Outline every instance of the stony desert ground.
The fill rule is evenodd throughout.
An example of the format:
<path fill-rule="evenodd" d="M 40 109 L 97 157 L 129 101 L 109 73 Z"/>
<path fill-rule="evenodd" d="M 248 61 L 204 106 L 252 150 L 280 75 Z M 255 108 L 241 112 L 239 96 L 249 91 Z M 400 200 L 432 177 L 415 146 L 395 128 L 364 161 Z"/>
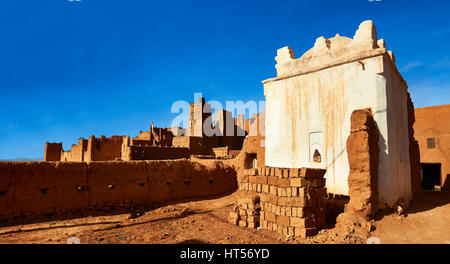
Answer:
<path fill-rule="evenodd" d="M 347 241 L 337 229 L 328 229 L 321 231 L 318 236 L 306 239 L 283 237 L 274 232 L 266 230 L 250 229 L 232 225 L 227 221 L 228 213 L 231 209 L 235 200 L 236 192 L 229 195 L 206 200 L 194 201 L 163 206 L 153 210 L 138 209 L 132 213 L 123 211 L 103 212 L 94 211 L 80 215 L 72 215 L 54 216 L 37 219 L 29 219 L 17 221 L 13 223 L 2 223 L 0 230 L 0 243 L 34 243 L 57 244 L 66 243 L 68 238 L 75 236 L 79 238 L 82 243 L 105 244 L 113 243 L 118 244 L 149 243 L 169 244 L 178 243 L 236 243 L 240 244 L 279 243 L 298 243 L 302 244 L 321 243 L 343 243 Z M 379 238 L 382 243 L 433 243 L 450 244 L 450 193 L 428 191 L 413 200 L 405 215 L 392 214 L 381 216 L 374 222 L 371 235 Z"/>

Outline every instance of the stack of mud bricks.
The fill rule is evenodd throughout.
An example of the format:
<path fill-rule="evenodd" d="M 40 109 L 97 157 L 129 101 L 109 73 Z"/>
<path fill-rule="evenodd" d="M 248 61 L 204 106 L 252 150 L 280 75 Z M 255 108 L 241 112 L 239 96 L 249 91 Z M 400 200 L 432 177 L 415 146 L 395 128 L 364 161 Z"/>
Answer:
<path fill-rule="evenodd" d="M 247 197 L 240 197 L 237 202 L 234 208 L 233 212 L 230 213 L 229 220 L 232 223 L 244 227 L 255 228 L 259 227 L 260 219 L 260 199 L 258 195 L 251 195 Z"/>
<path fill-rule="evenodd" d="M 324 175 L 327 170 L 308 168 L 283 168 L 263 167 L 261 168 L 244 170 L 244 174 L 240 178 L 239 187 L 242 191 L 257 194 L 260 199 L 260 228 L 278 232 L 281 235 L 286 235 L 305 238 L 316 234 L 319 229 L 324 228 L 325 224 L 325 204 L 326 192 Z"/>

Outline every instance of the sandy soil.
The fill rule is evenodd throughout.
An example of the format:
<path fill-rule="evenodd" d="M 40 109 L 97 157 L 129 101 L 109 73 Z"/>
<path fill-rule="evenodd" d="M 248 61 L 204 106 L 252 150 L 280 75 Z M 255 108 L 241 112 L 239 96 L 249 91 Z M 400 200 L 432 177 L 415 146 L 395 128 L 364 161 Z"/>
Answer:
<path fill-rule="evenodd" d="M 165 206 L 152 210 L 140 210 L 134 213 L 124 212 L 107 213 L 103 212 L 93 212 L 83 215 L 67 215 L 60 217 L 44 218 L 12 223 L 3 223 L 0 229 L 0 243 L 66 243 L 67 239 L 74 236 L 79 238 L 82 243 L 113 243 L 117 244 L 130 243 L 233 243 L 241 244 L 250 243 L 312 243 L 310 239 L 295 239 L 280 237 L 274 232 L 262 230 L 244 228 L 232 225 L 227 222 L 227 217 L 233 203 L 236 193 L 224 197 Z M 426 192 L 420 197 L 414 200 L 406 216 L 388 215 L 375 222 L 375 229 L 371 235 L 379 238 L 382 243 L 450 243 L 450 193 L 438 192 Z"/>

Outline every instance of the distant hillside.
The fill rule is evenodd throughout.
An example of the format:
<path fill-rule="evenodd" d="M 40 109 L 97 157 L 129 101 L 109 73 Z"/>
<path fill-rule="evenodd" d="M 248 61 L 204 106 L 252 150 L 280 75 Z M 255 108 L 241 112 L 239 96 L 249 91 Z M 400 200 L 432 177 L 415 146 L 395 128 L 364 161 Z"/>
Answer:
<path fill-rule="evenodd" d="M 19 158 L 11 159 L 0 159 L 0 161 L 8 161 L 15 162 L 32 161 L 43 161 L 43 158 L 36 158 L 32 159 L 28 158 L 20 157 Z"/>

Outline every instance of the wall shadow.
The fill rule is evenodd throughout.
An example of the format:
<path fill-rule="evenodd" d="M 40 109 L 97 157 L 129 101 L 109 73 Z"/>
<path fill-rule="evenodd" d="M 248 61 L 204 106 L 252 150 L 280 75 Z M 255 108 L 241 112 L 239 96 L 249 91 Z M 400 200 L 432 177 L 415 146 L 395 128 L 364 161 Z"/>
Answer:
<path fill-rule="evenodd" d="M 11 219 L 0 221 L 0 228 L 5 227 L 11 227 L 19 225 L 23 225 L 36 224 L 54 221 L 63 221 L 89 217 L 112 216 L 123 214 L 140 213 L 148 212 L 166 206 L 184 203 L 208 200 L 212 200 L 224 197 L 233 193 L 237 190 L 237 186 L 234 190 L 221 194 L 202 197 L 188 198 L 180 199 L 176 201 L 170 201 L 154 203 L 153 206 L 134 205 L 133 207 L 128 208 L 124 208 L 112 206 L 108 206 L 110 210 L 94 209 L 85 209 L 74 212 L 59 214 L 50 214 L 44 215 L 15 217 Z M 45 228 L 40 228 L 21 231 L 17 231 L 17 232 L 45 230 L 47 229 L 62 228 L 68 228 L 87 225 L 116 224 L 122 221 L 105 221 L 107 222 L 66 225 L 62 225 Z M 11 231 L 0 233 L 0 235 L 9 233 Z M 176 219 L 181 217 L 172 217 Z"/>
<path fill-rule="evenodd" d="M 426 190 L 422 190 L 422 192 L 414 197 L 410 204 L 409 209 L 408 207 L 407 213 L 415 213 L 428 211 L 437 207 L 445 205 L 450 204 L 450 192 L 440 191 Z"/>

